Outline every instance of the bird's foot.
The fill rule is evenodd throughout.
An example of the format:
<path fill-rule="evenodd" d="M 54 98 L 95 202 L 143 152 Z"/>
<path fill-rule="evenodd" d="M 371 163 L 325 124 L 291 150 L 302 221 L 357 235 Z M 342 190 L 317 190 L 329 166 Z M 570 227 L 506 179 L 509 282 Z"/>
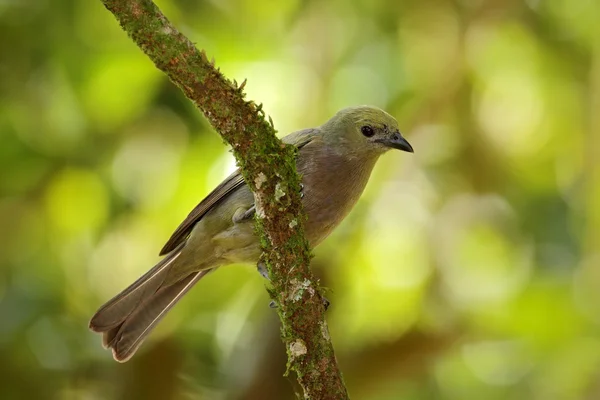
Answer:
<path fill-rule="evenodd" d="M 257 269 L 260 275 L 264 278 L 270 281 L 268 274 L 268 272 L 266 266 L 263 262 L 258 262 L 257 265 Z"/>

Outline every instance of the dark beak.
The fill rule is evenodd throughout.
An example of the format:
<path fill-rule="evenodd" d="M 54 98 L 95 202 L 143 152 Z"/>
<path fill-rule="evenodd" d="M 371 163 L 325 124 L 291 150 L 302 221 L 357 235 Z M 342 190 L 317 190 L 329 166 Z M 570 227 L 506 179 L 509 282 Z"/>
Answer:
<path fill-rule="evenodd" d="M 399 133 L 395 133 L 388 138 L 379 140 L 380 142 L 389 147 L 412 153 L 414 152 L 413 148 L 407 140 Z"/>

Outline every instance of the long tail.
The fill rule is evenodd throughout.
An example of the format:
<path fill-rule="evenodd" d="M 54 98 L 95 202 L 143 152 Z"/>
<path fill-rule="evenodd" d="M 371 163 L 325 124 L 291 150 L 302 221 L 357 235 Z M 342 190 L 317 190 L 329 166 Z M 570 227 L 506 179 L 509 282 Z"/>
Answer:
<path fill-rule="evenodd" d="M 103 347 L 112 349 L 114 360 L 124 362 L 131 358 L 143 341 L 155 326 L 195 283 L 212 270 L 210 269 L 192 273 L 182 280 L 165 287 L 163 283 L 173 263 L 179 255 L 183 246 L 180 246 L 162 260 L 154 267 L 122 292 L 102 306 L 91 319 L 89 326 L 92 331 L 103 333 Z"/>

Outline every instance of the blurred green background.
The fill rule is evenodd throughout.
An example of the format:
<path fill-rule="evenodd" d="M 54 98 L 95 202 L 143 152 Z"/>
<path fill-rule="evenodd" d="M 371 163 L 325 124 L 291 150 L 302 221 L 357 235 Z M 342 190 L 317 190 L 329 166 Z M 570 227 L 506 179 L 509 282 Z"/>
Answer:
<path fill-rule="evenodd" d="M 361 201 L 340 228 L 315 251 L 314 270 L 331 290 L 328 322 L 341 367 L 353 399 L 599 399 L 600 387 L 600 2 L 593 0 L 393 0 L 281 1 L 235 0 L 215 1 L 165 0 L 157 2 L 170 19 L 212 58 L 230 79 L 247 80 L 248 98 L 262 103 L 281 134 L 320 124 L 345 105 L 377 104 L 396 116 L 416 154 L 390 153 L 382 158 Z M 117 365 L 86 326 L 95 309 L 156 263 L 158 251 L 187 212 L 235 167 L 231 154 L 196 109 L 132 43 L 100 1 L 3 0 L 0 4 L 0 399 L 292 399 L 292 384 L 284 377 L 285 357 L 275 313 L 269 309 L 265 284 L 254 268 L 233 265 L 207 277 L 176 307 L 129 363 Z"/>

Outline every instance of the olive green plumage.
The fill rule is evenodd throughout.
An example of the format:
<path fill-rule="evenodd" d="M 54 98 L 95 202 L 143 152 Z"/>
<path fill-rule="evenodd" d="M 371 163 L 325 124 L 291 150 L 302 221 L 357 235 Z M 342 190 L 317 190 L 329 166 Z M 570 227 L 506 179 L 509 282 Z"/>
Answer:
<path fill-rule="evenodd" d="M 177 229 L 161 251 L 165 257 L 154 267 L 126 289 L 102 306 L 90 320 L 90 329 L 103 333 L 103 346 L 112 349 L 114 358 L 122 362 L 130 358 L 148 334 L 174 304 L 201 278 L 218 267 L 233 263 L 256 263 L 260 255 L 259 241 L 255 234 L 253 222 L 253 195 L 237 170 L 206 197 L 188 216 Z M 302 177 L 304 209 L 307 215 L 305 234 L 312 247 L 319 245 L 348 214 L 364 190 L 372 170 L 379 156 L 391 148 L 412 152 L 412 148 L 400 133 L 395 119 L 380 109 L 368 106 L 361 106 L 341 110 L 321 127 L 299 131 L 284 137 L 283 141 L 298 147 L 297 169 Z"/>

